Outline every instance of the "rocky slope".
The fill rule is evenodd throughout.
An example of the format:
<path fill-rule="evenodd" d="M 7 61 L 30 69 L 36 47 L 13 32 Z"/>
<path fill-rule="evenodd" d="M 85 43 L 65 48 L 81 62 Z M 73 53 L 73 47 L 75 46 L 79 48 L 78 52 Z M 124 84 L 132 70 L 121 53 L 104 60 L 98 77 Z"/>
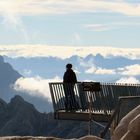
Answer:
<path fill-rule="evenodd" d="M 8 104 L 1 100 L 0 103 L 0 135 L 4 136 L 11 135 L 42 135 L 43 130 L 43 126 L 44 128 L 46 124 L 45 123 L 47 119 L 47 116 L 43 114 L 38 112 L 34 107 L 32 104 L 30 104 L 23 100 L 23 98 L 19 96 L 15 96 L 15 97 L 11 99 L 10 103 L 8 103 Z"/>
<path fill-rule="evenodd" d="M 53 113 L 49 113 L 47 114 L 38 112 L 34 107 L 33 105 L 25 101 L 22 97 L 18 95 L 11 99 L 12 100 L 8 103 L 7 103 L 1 99 L 0 100 L 0 136 L 52 136 L 62 138 L 78 138 L 84 136 L 88 134 L 88 122 L 68 121 L 64 121 L 54 120 L 53 117 Z M 102 128 L 95 124 L 93 124 L 92 133 L 98 135 Z"/>
<path fill-rule="evenodd" d="M 138 106 L 131 111 L 124 117 L 122 119 L 118 125 L 113 133 L 112 137 L 110 138 L 113 140 L 140 140 L 140 105 Z"/>

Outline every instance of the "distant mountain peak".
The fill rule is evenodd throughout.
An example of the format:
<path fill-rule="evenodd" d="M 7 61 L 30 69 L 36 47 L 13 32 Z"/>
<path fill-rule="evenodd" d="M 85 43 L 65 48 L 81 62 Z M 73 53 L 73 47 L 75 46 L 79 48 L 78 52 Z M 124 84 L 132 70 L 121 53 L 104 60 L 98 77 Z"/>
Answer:
<path fill-rule="evenodd" d="M 98 60 L 99 59 L 100 60 L 105 58 L 100 54 L 99 53 L 94 56 L 93 54 L 91 54 L 88 55 L 84 58 L 88 59 L 93 58 Z"/>
<path fill-rule="evenodd" d="M 37 111 L 33 104 L 30 103 L 24 100 L 21 96 L 17 95 L 13 97 L 8 105 L 11 109 L 11 106 L 13 108 L 17 111 L 18 110 L 19 111 L 26 110 L 27 113 L 30 109 L 31 110 L 36 111 L 37 113 Z"/>
<path fill-rule="evenodd" d="M 97 55 L 96 53 L 96 58 L 101 59 L 103 59 L 103 56 L 102 55 L 98 53 Z"/>
<path fill-rule="evenodd" d="M 24 106 L 29 106 L 27 107 L 32 106 L 33 108 L 33 105 L 27 102 L 19 95 L 15 95 L 12 99 L 11 97 L 10 105 L 13 104 L 13 105 L 18 105 L 16 104 Z M 18 107 L 19 106 L 17 106 L 17 107 Z"/>
<path fill-rule="evenodd" d="M 24 102 L 24 100 L 21 96 L 17 95 L 15 95 L 11 100 L 11 102 L 15 101 L 13 102 L 21 101 L 19 102 Z"/>
<path fill-rule="evenodd" d="M 22 97 L 18 95 L 17 95 L 12 98 L 11 99 L 10 103 L 8 105 L 9 107 L 13 107 L 16 111 L 17 110 L 19 109 L 20 111 L 20 108 L 25 106 L 26 104 L 26 103 Z"/>

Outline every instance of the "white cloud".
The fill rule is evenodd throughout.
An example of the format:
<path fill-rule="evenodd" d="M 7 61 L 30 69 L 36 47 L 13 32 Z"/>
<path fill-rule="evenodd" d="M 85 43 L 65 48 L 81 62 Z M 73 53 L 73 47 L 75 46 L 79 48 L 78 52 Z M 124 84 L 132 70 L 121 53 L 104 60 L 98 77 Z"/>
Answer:
<path fill-rule="evenodd" d="M 1 0 L 0 3 L 0 14 L 2 15 L 11 13 L 11 15 L 30 15 L 49 14 L 63 14 L 87 12 L 98 12 L 102 11 L 119 13 L 126 15 L 136 16 L 140 16 L 140 4 L 136 4 L 119 1 L 107 1 L 89 0 L 72 0 L 70 1 L 64 0 L 24 0 Z"/>
<path fill-rule="evenodd" d="M 72 1 L 64 0 L 0 0 L 0 14 L 3 18 L 3 24 L 7 27 L 9 28 L 14 27 L 14 29 L 18 30 L 24 36 L 24 40 L 28 43 L 30 42 L 29 34 L 27 29 L 26 29 L 24 25 L 21 17 L 24 16 L 29 16 L 57 14 L 69 14 L 80 13 L 85 12 L 83 13 L 90 12 L 109 12 L 120 13 L 126 15 L 136 16 L 140 16 L 140 4 L 135 4 L 124 2 L 119 2 L 117 1 L 113 2 L 109 1 L 85 0 L 70 0 Z M 101 31 L 109 29 L 108 25 L 97 24 L 95 25 L 86 25 L 88 29 L 89 28 L 96 31 Z M 80 37 L 77 33 L 73 35 L 76 41 L 81 41 Z"/>
<path fill-rule="evenodd" d="M 107 24 L 86 24 L 88 25 L 84 25 L 84 27 L 92 31 L 105 31 L 109 29 L 110 29 L 110 25 L 109 27 Z"/>
<path fill-rule="evenodd" d="M 116 74 L 115 70 L 111 69 L 99 68 L 95 71 L 95 74 L 104 74 L 102 75 L 107 74 Z"/>
<path fill-rule="evenodd" d="M 2 0 L 0 2 L 0 15 L 4 17 L 5 21 L 9 21 L 8 22 L 17 24 L 18 20 L 20 16 L 31 16 L 47 14 L 60 14 L 88 12 L 109 12 L 120 13 L 125 15 L 136 16 L 140 16 L 140 4 L 136 4 L 119 1 L 113 1 L 115 2 L 109 1 L 105 1 L 85 0 L 73 0 L 69 1 L 65 0 Z"/>
<path fill-rule="evenodd" d="M 95 72 L 97 68 L 94 66 L 91 67 L 84 72 L 90 74 L 95 73 Z"/>
<path fill-rule="evenodd" d="M 106 46 L 68 46 L 58 46 L 40 45 L 0 45 L 0 55 L 5 55 L 11 57 L 48 57 L 52 56 L 53 57 L 58 57 L 63 59 L 71 57 L 71 56 L 76 55 L 81 57 L 85 57 L 90 54 L 97 55 L 95 54 L 100 54 L 105 57 L 112 56 L 122 56 L 131 59 L 140 59 L 140 48 L 117 48 Z M 79 59 L 80 65 L 88 65 L 92 66 L 93 60 L 91 60 L 88 62 L 80 62 L 80 60 Z"/>
<path fill-rule="evenodd" d="M 140 24 L 140 23 L 132 22 L 126 22 L 122 21 L 124 22 L 121 21 L 119 22 L 113 22 L 105 24 L 93 24 L 95 23 L 91 24 L 87 24 L 83 25 L 83 27 L 91 31 L 98 31 L 99 32 L 113 29 L 117 29 L 121 27 L 126 27 L 126 25 L 131 27 L 132 26 L 138 26 L 139 28 Z"/>
<path fill-rule="evenodd" d="M 128 66 L 127 66 L 123 68 L 117 69 L 120 70 L 120 74 L 125 75 L 131 76 L 135 76 L 140 75 L 140 65 L 136 64 Z"/>
<path fill-rule="evenodd" d="M 91 67 L 85 71 L 85 73 L 94 74 L 98 74 L 102 75 L 107 74 L 116 74 L 115 70 L 111 69 L 107 69 L 93 66 Z"/>
<path fill-rule="evenodd" d="M 29 36 L 27 31 L 21 19 L 21 15 L 19 11 L 24 9 L 25 12 L 24 6 L 25 2 L 26 1 L 20 0 L 6 0 L 2 1 L 2 0 L 0 2 L 0 16 L 4 17 L 3 18 L 2 24 L 7 27 L 5 28 L 8 29 L 14 29 L 16 31 L 20 31 L 20 34 L 22 34 L 26 43 L 29 43 Z"/>
<path fill-rule="evenodd" d="M 124 77 L 116 81 L 116 83 L 125 83 L 138 84 L 140 83 L 140 81 L 134 77 Z"/>
<path fill-rule="evenodd" d="M 74 69 L 74 71 L 76 74 L 80 74 L 82 72 L 78 71 L 80 70 Z"/>
<path fill-rule="evenodd" d="M 113 69 L 109 69 L 98 67 L 95 66 L 93 62 L 89 65 L 88 66 L 88 62 L 86 66 L 86 61 L 85 63 L 81 63 L 83 64 L 82 66 L 86 68 L 85 73 L 92 74 L 102 74 L 100 75 L 105 74 L 115 74 L 129 76 L 140 76 L 140 65 L 138 64 L 131 65 L 120 68 Z"/>
<path fill-rule="evenodd" d="M 38 76 L 39 77 L 34 77 L 26 78 L 22 77 L 18 79 L 17 80 L 14 85 L 14 89 L 17 91 L 26 92 L 33 96 L 38 96 L 43 97 L 49 100 L 50 101 L 51 101 L 51 97 L 49 87 L 49 82 L 56 82 L 56 81 L 60 82 L 61 81 L 62 83 L 62 80 L 58 77 L 57 76 L 53 79 L 44 79 Z"/>

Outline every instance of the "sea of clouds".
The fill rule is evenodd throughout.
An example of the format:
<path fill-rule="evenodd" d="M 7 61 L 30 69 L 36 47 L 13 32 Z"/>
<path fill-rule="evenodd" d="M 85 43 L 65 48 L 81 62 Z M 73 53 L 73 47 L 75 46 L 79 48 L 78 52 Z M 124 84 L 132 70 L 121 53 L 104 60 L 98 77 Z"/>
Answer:
<path fill-rule="evenodd" d="M 103 57 L 108 58 L 115 56 L 124 57 L 134 60 L 135 59 L 140 59 L 140 48 L 118 48 L 102 46 L 93 47 L 91 46 L 81 46 L 77 47 L 73 46 L 59 46 L 39 45 L 1 45 L 0 48 L 0 55 L 5 55 L 12 58 L 23 57 L 27 58 L 32 57 L 55 57 L 60 58 L 63 60 L 69 58 L 74 55 L 76 55 L 83 58 L 89 55 L 90 54 L 94 55 L 101 54 Z M 31 95 L 34 96 L 40 96 L 47 99 L 51 102 L 51 98 L 49 90 L 49 82 L 62 82 L 62 77 L 56 76 L 54 78 L 50 79 L 46 79 L 42 77 L 38 76 L 34 77 L 22 77 L 18 79 L 15 83 L 14 88 L 15 90 L 23 92 L 27 92 Z M 140 83 L 139 79 L 138 79 L 134 76 L 136 76 L 140 75 L 140 65 L 138 64 L 131 65 L 114 69 L 107 69 L 99 67 L 97 67 L 88 62 L 79 61 L 79 65 L 82 65 L 87 68 L 84 73 L 90 74 L 95 73 L 93 74 L 98 74 L 102 75 L 107 74 L 119 74 L 123 77 L 116 81 L 118 83 L 133 83 L 137 84 Z M 76 73 L 78 72 L 77 70 Z"/>

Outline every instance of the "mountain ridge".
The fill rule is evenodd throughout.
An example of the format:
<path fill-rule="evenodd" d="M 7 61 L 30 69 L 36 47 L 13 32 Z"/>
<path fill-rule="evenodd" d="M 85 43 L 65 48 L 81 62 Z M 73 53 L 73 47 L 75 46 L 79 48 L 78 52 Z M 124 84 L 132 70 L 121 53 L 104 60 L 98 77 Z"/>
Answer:
<path fill-rule="evenodd" d="M 64 138 L 78 138 L 84 136 L 88 134 L 88 123 L 86 122 L 75 121 L 63 120 L 54 120 L 54 118 L 53 113 L 41 113 L 35 109 L 35 107 L 31 104 L 24 100 L 21 96 L 17 95 L 12 98 L 10 102 L 5 104 L 5 106 L 1 106 L 1 101 L 4 102 L 0 98 L 0 136 L 50 136 Z M 92 134 L 97 135 L 101 130 L 101 129 L 97 124 L 93 124 L 92 127 L 94 127 Z"/>
<path fill-rule="evenodd" d="M 18 78 L 24 77 L 22 75 L 18 73 L 18 71 L 13 68 L 8 62 L 5 62 L 3 57 L 1 55 L 0 57 L 0 98 L 7 102 L 9 102 L 13 96 L 14 97 L 15 95 L 19 95 L 21 96 L 26 100 L 31 103 L 34 104 L 37 109 L 42 112 L 48 112 L 52 110 L 52 106 L 50 102 L 48 100 L 41 97 L 33 96 L 29 94 L 26 92 L 22 92 L 14 90 L 13 87 Z"/>
<path fill-rule="evenodd" d="M 87 79 L 91 80 L 91 76 L 94 81 L 100 81 L 102 82 L 109 79 L 110 82 L 113 79 L 120 79 L 122 76 L 118 74 L 114 75 L 113 74 L 109 74 L 108 73 L 107 78 L 105 74 L 103 75 L 92 73 L 85 73 L 85 71 L 86 71 L 93 66 L 97 68 L 110 70 L 124 68 L 124 67 L 137 64 L 140 65 L 140 60 L 138 59 L 132 59 L 134 60 L 125 57 L 119 56 L 113 56 L 105 57 L 100 54 L 94 55 L 90 54 L 85 57 L 80 57 L 76 55 L 71 56 L 70 58 L 62 59 L 55 57 L 40 57 L 34 58 L 36 57 L 30 58 L 26 58 L 22 57 L 16 58 L 13 59 L 5 56 L 4 59 L 8 62 L 16 69 L 21 72 L 22 72 L 23 75 L 31 77 L 38 76 L 49 79 L 54 78 L 56 75 L 62 78 L 65 70 L 65 65 L 68 63 L 72 63 L 75 70 L 78 71 L 77 75 L 79 80 L 87 80 Z M 30 73 L 26 73 L 26 71 L 30 71 Z M 57 66 L 57 70 L 56 68 Z"/>

